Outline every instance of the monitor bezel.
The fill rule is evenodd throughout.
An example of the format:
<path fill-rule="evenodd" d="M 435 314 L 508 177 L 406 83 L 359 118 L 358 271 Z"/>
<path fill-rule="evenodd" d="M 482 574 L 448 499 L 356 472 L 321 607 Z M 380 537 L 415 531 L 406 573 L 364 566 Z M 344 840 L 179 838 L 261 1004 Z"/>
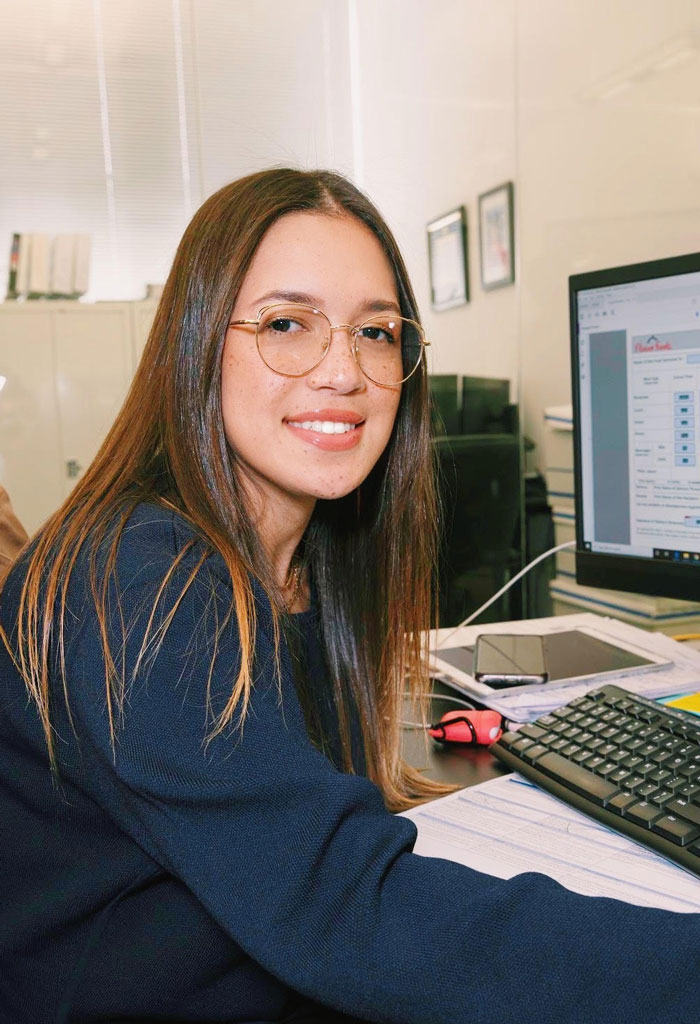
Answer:
<path fill-rule="evenodd" d="M 684 274 L 700 272 L 700 252 L 576 274 L 569 277 L 569 289 L 574 457 L 574 496 L 576 527 L 575 565 L 577 584 L 654 596 L 700 601 L 700 568 L 699 564 L 590 551 L 583 547 L 582 469 L 581 448 L 581 405 L 579 367 L 578 321 L 578 293 L 584 290 Z"/>

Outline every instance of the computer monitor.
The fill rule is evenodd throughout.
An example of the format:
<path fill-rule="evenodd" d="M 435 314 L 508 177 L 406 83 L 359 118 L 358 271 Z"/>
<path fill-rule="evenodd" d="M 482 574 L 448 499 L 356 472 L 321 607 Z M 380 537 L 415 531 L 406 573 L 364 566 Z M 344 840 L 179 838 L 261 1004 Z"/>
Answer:
<path fill-rule="evenodd" d="M 574 275 L 569 280 L 572 357 L 576 523 L 576 579 L 580 584 L 700 601 L 700 255 L 695 254 Z"/>

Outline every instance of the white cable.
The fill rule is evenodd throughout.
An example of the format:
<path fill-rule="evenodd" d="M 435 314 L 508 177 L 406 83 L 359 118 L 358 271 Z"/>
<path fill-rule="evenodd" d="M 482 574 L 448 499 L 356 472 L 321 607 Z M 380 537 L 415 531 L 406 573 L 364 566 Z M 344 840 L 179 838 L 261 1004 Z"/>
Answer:
<path fill-rule="evenodd" d="M 449 639 L 460 629 L 468 625 L 509 589 L 515 583 L 541 561 L 553 554 L 565 548 L 575 546 L 576 541 L 572 540 L 555 546 L 540 554 L 514 576 L 495 594 L 474 612 L 452 629 L 437 645 L 437 649 L 442 648 Z"/>
<path fill-rule="evenodd" d="M 447 700 L 451 702 L 462 706 L 470 710 L 475 710 L 475 705 L 471 702 L 463 700 L 450 694 L 443 694 L 431 693 L 430 700 Z M 423 729 L 427 726 L 423 723 L 407 721 L 400 721 L 399 724 L 405 728 Z M 405 693 L 404 696 L 411 697 L 411 693 Z"/>

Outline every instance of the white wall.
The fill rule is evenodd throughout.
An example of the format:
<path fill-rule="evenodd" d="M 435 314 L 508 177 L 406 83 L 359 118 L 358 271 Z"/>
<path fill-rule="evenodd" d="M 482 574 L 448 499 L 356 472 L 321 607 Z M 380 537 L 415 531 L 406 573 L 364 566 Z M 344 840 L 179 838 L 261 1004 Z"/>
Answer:
<path fill-rule="evenodd" d="M 700 144 L 700 7 L 695 0 L 566 0 L 207 0 L 0 0 L 0 152 L 0 281 L 6 277 L 6 255 L 12 230 L 91 231 L 95 237 L 92 298 L 126 298 L 142 296 L 146 282 L 163 280 L 177 239 L 192 210 L 215 188 L 241 174 L 270 164 L 329 165 L 354 176 L 384 211 L 404 248 L 432 343 L 433 370 L 508 377 L 522 405 L 527 433 L 541 437 L 541 407 L 569 400 L 566 280 L 571 272 L 698 249 Z M 471 302 L 441 314 L 430 310 L 425 223 L 463 203 L 468 213 Z M 515 183 L 518 266 L 516 285 L 485 294 L 479 282 L 477 196 L 508 179 Z"/>
<path fill-rule="evenodd" d="M 511 287 L 487 294 L 480 287 L 477 195 L 516 176 L 516 45 L 515 0 L 473 0 L 469 2 L 408 0 L 358 0 L 359 48 L 362 54 L 372 54 L 378 40 L 392 40 L 376 74 L 371 74 L 371 62 L 365 62 L 361 83 L 361 153 L 362 185 L 371 193 L 396 231 L 410 267 L 431 346 L 433 372 L 505 377 L 517 382 L 518 353 L 517 334 L 518 313 L 517 290 Z M 430 309 L 426 223 L 462 204 L 467 208 L 470 303 L 438 314 Z"/>
<path fill-rule="evenodd" d="M 529 432 L 541 439 L 541 408 L 570 401 L 567 277 L 572 273 L 698 251 L 700 247 L 700 5 L 694 0 L 613 0 L 602 6 L 586 0 L 540 0 L 532 4 L 521 1 L 518 14 L 518 170 L 521 258 L 520 284 L 522 383 Z"/>

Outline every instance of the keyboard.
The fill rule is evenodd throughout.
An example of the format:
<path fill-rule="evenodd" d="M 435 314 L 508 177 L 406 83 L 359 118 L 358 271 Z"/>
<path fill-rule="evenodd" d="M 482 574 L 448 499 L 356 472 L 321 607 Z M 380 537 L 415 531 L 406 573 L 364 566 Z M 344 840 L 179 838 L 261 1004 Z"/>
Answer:
<path fill-rule="evenodd" d="M 651 849 L 700 877 L 700 718 L 635 695 L 615 685 L 605 685 L 526 725 L 502 735 L 489 749 L 505 765 L 587 815 Z"/>

